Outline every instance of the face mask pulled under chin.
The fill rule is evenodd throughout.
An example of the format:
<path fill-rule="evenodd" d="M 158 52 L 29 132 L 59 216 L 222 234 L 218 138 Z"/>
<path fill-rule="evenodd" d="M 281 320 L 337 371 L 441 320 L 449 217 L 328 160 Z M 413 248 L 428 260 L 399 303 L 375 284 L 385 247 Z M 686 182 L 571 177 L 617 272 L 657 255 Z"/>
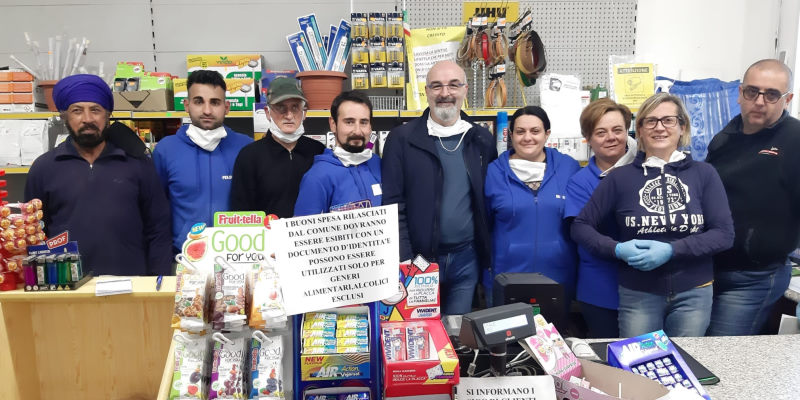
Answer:
<path fill-rule="evenodd" d="M 292 133 L 284 133 L 277 125 L 274 121 L 274 119 L 270 118 L 269 123 L 269 129 L 272 134 L 281 141 L 285 143 L 293 143 L 297 141 L 303 135 L 304 131 L 304 127 L 301 119 L 301 122 L 297 130 Z"/>

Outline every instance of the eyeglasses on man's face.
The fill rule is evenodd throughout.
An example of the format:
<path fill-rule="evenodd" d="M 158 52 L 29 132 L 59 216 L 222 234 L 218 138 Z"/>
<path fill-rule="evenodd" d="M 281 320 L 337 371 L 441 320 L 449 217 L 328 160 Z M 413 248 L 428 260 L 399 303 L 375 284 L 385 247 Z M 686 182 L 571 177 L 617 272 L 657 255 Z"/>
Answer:
<path fill-rule="evenodd" d="M 660 121 L 665 128 L 669 128 L 677 126 L 680 120 L 678 116 L 666 116 L 660 118 L 650 117 L 643 119 L 642 126 L 648 129 L 654 129 Z"/>
<path fill-rule="evenodd" d="M 749 101 L 756 101 L 759 95 L 763 95 L 764 101 L 771 104 L 777 103 L 780 99 L 789 94 L 790 92 L 781 93 L 781 92 L 775 89 L 768 89 L 761 91 L 760 88 L 753 86 L 742 86 L 742 94 L 743 98 Z"/>
<path fill-rule="evenodd" d="M 466 85 L 466 83 L 456 82 L 452 82 L 448 84 L 444 84 L 437 82 L 427 85 L 427 88 L 434 92 L 438 92 L 442 91 L 446 87 L 450 92 L 456 91 L 460 89 Z"/>

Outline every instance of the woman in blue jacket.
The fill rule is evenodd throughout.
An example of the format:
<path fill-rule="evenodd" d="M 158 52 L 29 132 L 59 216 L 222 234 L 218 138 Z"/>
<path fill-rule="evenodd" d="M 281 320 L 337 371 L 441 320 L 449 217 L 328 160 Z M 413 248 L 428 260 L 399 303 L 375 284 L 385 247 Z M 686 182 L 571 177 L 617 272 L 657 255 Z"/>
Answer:
<path fill-rule="evenodd" d="M 551 148 L 544 148 L 550 132 L 550 121 L 545 111 L 541 107 L 529 106 L 516 111 L 509 122 L 511 149 L 503 153 L 489 165 L 484 191 L 492 232 L 493 247 L 492 254 L 492 269 L 484 272 L 483 283 L 487 293 L 487 302 L 491 307 L 494 276 L 506 272 L 539 272 L 564 286 L 566 306 L 574 293 L 577 256 L 575 244 L 569 239 L 569 225 L 563 220 L 566 195 L 566 186 L 570 177 L 579 170 L 579 165 L 574 159 Z"/>
<path fill-rule="evenodd" d="M 631 111 L 625 106 L 608 99 L 599 99 L 589 104 L 582 112 L 580 118 L 581 133 L 588 143 L 594 154 L 590 159 L 587 166 L 575 174 L 568 182 L 565 216 L 570 222 L 578 215 L 603 177 L 616 168 L 631 163 L 637 152 L 637 142 L 628 133 L 632 118 Z M 576 299 L 579 303 L 581 311 L 588 328 L 588 338 L 619 338 L 617 307 L 618 303 L 617 260 L 612 257 L 596 257 L 583 246 L 578 245 L 578 254 L 579 260 L 577 276 Z M 600 231 L 615 238 L 617 230 L 611 217 L 600 226 Z"/>
<path fill-rule="evenodd" d="M 618 263 L 619 327 L 621 337 L 631 337 L 662 329 L 669 336 L 704 336 L 710 320 L 713 276 L 712 255 L 729 248 L 733 242 L 733 224 L 725 190 L 715 169 L 709 164 L 692 160 L 690 156 L 678 151 L 678 146 L 687 144 L 690 136 L 689 117 L 679 98 L 660 92 L 646 100 L 640 108 L 636 124 L 636 132 L 640 150 L 632 164 L 617 168 L 602 180 L 572 225 L 572 238 L 600 258 L 614 256 L 623 262 Z M 617 239 L 598 230 L 602 222 L 612 217 L 619 232 Z"/>

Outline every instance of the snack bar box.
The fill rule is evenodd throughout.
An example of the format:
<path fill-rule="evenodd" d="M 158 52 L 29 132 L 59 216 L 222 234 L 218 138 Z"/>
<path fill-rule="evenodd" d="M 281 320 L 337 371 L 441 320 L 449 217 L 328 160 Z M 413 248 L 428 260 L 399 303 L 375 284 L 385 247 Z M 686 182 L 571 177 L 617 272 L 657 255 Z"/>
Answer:
<path fill-rule="evenodd" d="M 443 325 L 440 319 L 426 320 L 385 322 L 381 322 L 381 340 L 383 347 L 384 377 L 385 398 L 432 395 L 452 395 L 453 387 L 459 383 L 459 361 Z"/>

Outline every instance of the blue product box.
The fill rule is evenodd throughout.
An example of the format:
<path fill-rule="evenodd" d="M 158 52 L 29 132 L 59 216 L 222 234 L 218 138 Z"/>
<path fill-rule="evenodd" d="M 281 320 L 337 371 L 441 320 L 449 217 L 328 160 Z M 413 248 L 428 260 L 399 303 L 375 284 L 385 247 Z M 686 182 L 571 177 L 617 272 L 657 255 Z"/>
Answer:
<path fill-rule="evenodd" d="M 609 344 L 607 357 L 609 365 L 641 375 L 658 382 L 669 388 L 680 385 L 690 390 L 694 390 L 705 399 L 710 400 L 710 396 L 705 391 L 693 373 L 670 340 L 663 331 L 660 330 Z"/>

